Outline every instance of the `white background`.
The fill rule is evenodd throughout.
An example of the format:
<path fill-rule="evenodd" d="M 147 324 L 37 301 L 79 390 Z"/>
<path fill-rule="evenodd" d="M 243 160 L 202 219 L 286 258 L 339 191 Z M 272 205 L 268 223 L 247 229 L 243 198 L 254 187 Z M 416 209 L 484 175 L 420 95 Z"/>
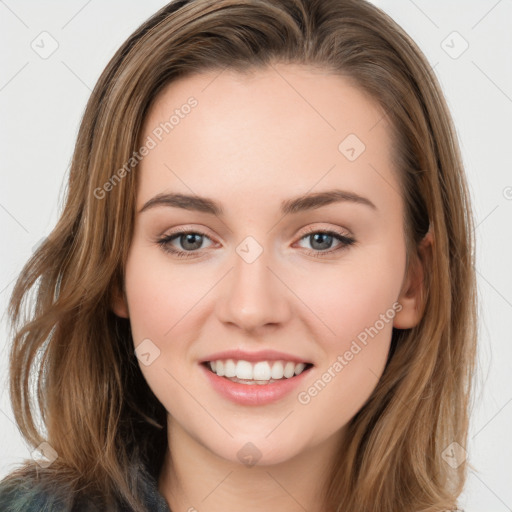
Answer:
<path fill-rule="evenodd" d="M 468 458 L 478 471 L 471 471 L 459 505 L 468 512 L 503 512 L 512 510 L 512 443 L 510 436 L 512 421 L 512 346 L 510 332 L 512 312 L 512 278 L 509 266 L 512 261 L 512 158 L 510 148 L 512 144 L 512 2 L 508 0 L 455 1 L 397 0 L 375 0 L 376 4 L 385 10 L 412 36 L 426 55 L 440 80 L 456 124 L 472 195 L 477 227 L 477 263 L 480 303 L 478 387 L 472 419 Z M 9 341 L 6 323 L 6 306 L 15 278 L 39 241 L 49 233 L 56 222 L 61 208 L 63 190 L 80 119 L 92 88 L 113 53 L 136 27 L 167 2 L 160 0 L 101 2 L 97 0 L 45 1 L 0 0 L 1 63 L 0 68 L 0 218 L 1 253 L 0 268 L 0 455 L 0 479 L 22 459 L 31 456 L 15 425 L 8 397 L 6 373 Z M 46 37 L 45 49 L 51 48 L 51 38 L 39 35 L 46 30 L 58 44 L 56 51 L 44 60 L 31 48 Z M 469 47 L 458 57 L 467 43 Z"/>

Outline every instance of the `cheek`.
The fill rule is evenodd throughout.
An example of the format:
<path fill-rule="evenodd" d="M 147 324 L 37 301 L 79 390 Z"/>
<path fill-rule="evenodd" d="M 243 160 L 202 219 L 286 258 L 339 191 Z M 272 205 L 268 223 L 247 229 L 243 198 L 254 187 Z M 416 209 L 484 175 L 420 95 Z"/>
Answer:
<path fill-rule="evenodd" d="M 307 303 L 314 304 L 314 312 L 332 332 L 327 336 L 325 327 L 319 328 L 317 338 L 322 346 L 325 356 L 313 382 L 298 392 L 297 401 L 311 418 L 321 415 L 325 431 L 334 431 L 339 425 L 348 422 L 362 407 L 376 387 L 387 361 L 393 328 L 393 318 L 401 308 L 397 302 L 405 268 L 405 248 L 401 251 L 398 243 L 398 247 L 379 248 L 346 260 L 334 272 L 316 273 L 315 287 L 303 288 L 301 293 L 305 294 Z"/>
<path fill-rule="evenodd" d="M 200 299 L 207 290 L 207 285 L 210 281 L 203 279 L 200 273 L 196 272 L 192 283 L 190 273 L 184 272 L 181 266 L 168 261 L 165 254 L 161 254 L 150 248 L 135 246 L 130 252 L 126 266 L 126 292 L 131 325 L 135 346 L 144 338 L 154 339 L 156 343 L 162 343 L 171 336 L 174 327 Z"/>
<path fill-rule="evenodd" d="M 297 279 L 293 285 L 294 290 L 311 309 L 314 314 L 315 322 L 324 325 L 322 339 L 337 348 L 341 348 L 360 333 L 380 320 L 382 315 L 393 318 L 398 306 L 396 302 L 399 296 L 405 269 L 405 252 L 375 247 L 375 251 L 360 252 L 343 260 L 339 265 L 317 266 L 314 279 Z M 390 336 L 392 321 L 383 330 Z M 377 325 L 382 329 L 381 321 Z"/>
<path fill-rule="evenodd" d="M 181 330 L 186 324 L 186 314 L 198 300 L 197 296 L 199 292 L 196 281 L 192 287 L 178 266 L 173 267 L 165 261 L 165 257 L 139 245 L 134 245 L 130 251 L 126 265 L 125 282 L 131 328 L 134 348 L 138 351 L 138 363 L 146 382 L 166 409 L 172 413 L 185 407 L 187 395 L 183 393 L 179 383 L 183 380 L 182 376 L 176 374 L 172 362 L 178 354 L 180 359 L 186 356 L 185 350 L 186 338 Z M 140 355 L 148 353 L 147 359 Z"/>
<path fill-rule="evenodd" d="M 306 386 L 298 391 L 297 400 L 313 427 L 318 417 L 322 417 L 322 431 L 326 435 L 333 432 L 350 421 L 364 405 L 376 387 L 385 367 L 388 356 L 393 328 L 393 319 L 399 307 L 393 299 L 397 297 L 392 294 L 386 281 L 376 281 L 369 279 L 365 281 L 347 280 L 328 294 L 319 294 L 315 299 L 321 311 L 319 315 L 335 334 L 326 336 L 326 329 L 320 326 L 316 334 L 324 354 L 320 365 L 315 372 L 315 378 Z"/>

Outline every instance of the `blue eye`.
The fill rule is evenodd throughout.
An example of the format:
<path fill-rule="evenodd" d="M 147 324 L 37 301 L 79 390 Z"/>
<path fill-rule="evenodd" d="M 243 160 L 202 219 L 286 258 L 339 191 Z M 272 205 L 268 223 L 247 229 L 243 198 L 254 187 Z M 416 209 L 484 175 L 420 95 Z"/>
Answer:
<path fill-rule="evenodd" d="M 211 240 L 206 234 L 195 231 L 180 230 L 180 231 L 165 236 L 157 240 L 157 244 L 166 252 L 180 258 L 197 257 L 201 254 L 198 254 L 205 239 Z M 316 245 L 317 247 L 307 251 L 307 254 L 317 257 L 324 257 L 347 248 L 357 242 L 354 238 L 332 231 L 317 230 L 310 230 L 306 235 L 302 236 L 299 240 L 309 239 L 312 246 Z M 179 244 L 184 250 L 176 249 L 171 243 L 178 239 Z M 332 250 L 331 247 L 334 240 L 339 242 L 338 246 Z"/>
<path fill-rule="evenodd" d="M 345 248 L 355 243 L 355 239 L 332 231 L 315 230 L 302 237 L 301 240 L 308 239 L 314 250 L 317 245 L 317 250 L 308 253 L 315 257 L 324 257 L 325 254 L 329 255 Z M 335 239 L 340 243 L 335 249 L 331 249 L 332 244 Z"/>
<path fill-rule="evenodd" d="M 184 231 L 169 235 L 167 235 L 157 241 L 157 242 L 165 252 L 173 254 L 178 257 L 193 257 L 197 255 L 192 252 L 199 250 L 205 238 L 210 238 L 206 235 L 195 231 Z M 171 244 L 176 238 L 182 247 L 187 250 L 181 250 L 174 248 Z"/>

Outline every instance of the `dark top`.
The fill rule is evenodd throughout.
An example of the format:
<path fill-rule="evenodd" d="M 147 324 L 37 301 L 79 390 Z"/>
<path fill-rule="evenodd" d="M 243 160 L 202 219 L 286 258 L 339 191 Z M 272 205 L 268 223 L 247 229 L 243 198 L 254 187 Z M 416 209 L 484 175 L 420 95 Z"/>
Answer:
<path fill-rule="evenodd" d="M 17 478 L 11 481 L 5 479 L 0 482 L 0 512 L 99 512 L 99 509 L 84 498 L 80 500 L 71 502 L 65 492 L 57 490 L 40 478 L 36 477 Z M 154 473 L 148 472 L 143 476 L 139 471 L 137 480 L 142 500 L 148 512 L 172 512 L 158 489 L 157 480 Z M 119 505 L 115 512 L 132 512 L 132 509 L 126 506 Z"/>

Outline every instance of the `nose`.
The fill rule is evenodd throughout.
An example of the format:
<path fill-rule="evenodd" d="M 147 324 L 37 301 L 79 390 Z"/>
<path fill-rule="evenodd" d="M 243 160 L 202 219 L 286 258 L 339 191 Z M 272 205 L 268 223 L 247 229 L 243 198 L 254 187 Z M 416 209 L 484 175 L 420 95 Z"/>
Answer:
<path fill-rule="evenodd" d="M 217 306 L 218 317 L 224 323 L 234 325 L 243 330 L 253 332 L 271 326 L 275 327 L 286 322 L 290 317 L 290 307 L 289 300 L 292 295 L 283 282 L 278 276 L 279 272 L 272 263 L 265 250 L 253 261 L 247 260 L 235 252 L 233 258 L 233 267 L 226 277 L 219 295 Z"/>

